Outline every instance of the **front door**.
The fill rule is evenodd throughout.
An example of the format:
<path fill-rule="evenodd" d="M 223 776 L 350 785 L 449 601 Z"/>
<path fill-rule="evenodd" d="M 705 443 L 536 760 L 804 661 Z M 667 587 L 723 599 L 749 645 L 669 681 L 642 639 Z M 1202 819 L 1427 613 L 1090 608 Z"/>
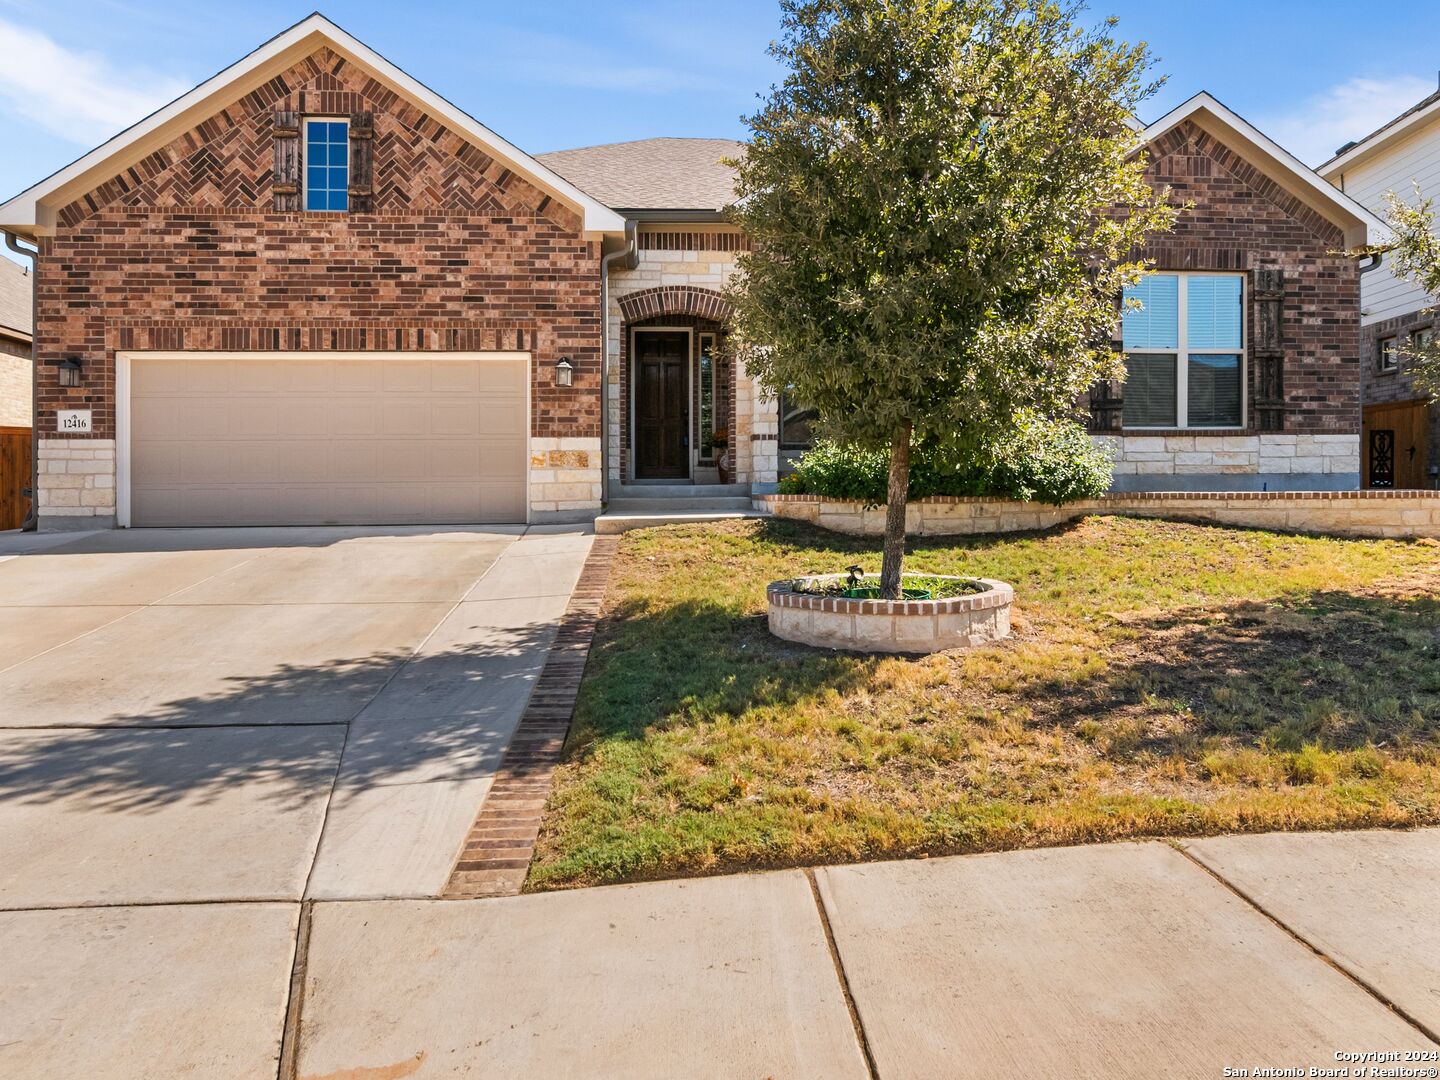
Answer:
<path fill-rule="evenodd" d="M 688 360 L 689 334 L 683 331 L 636 331 L 635 336 L 635 474 L 637 479 L 689 478 L 688 422 L 686 369 Z"/>

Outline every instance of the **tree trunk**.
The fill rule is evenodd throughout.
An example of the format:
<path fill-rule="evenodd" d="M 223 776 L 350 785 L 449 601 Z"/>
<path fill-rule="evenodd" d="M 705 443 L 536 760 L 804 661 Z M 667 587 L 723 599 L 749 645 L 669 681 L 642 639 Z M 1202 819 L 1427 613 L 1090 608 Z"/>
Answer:
<path fill-rule="evenodd" d="M 887 492 L 887 509 L 880 583 L 881 597 L 885 599 L 901 599 L 902 569 L 906 535 L 906 514 L 909 488 L 912 426 L 907 422 L 896 434 L 892 442 Z"/>

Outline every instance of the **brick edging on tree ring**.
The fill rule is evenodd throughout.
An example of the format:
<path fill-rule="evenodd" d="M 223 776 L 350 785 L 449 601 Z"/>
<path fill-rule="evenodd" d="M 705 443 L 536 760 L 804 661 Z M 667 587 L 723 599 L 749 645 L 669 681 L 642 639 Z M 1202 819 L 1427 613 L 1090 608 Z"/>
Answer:
<path fill-rule="evenodd" d="M 441 898 L 462 899 L 515 895 L 521 891 L 538 836 L 543 811 L 571 723 L 574 707 L 620 537 L 596 536 L 531 695 L 485 799 L 468 832 Z"/>

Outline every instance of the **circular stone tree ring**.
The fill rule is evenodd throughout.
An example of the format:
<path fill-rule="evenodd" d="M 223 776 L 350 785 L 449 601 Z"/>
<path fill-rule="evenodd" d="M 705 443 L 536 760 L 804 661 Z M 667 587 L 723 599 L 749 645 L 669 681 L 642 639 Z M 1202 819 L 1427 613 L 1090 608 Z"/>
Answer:
<path fill-rule="evenodd" d="M 823 588 L 845 581 L 845 575 L 835 574 L 773 582 L 767 589 L 769 631 L 777 637 L 812 646 L 863 652 L 924 654 L 983 645 L 1009 636 L 1013 588 L 1005 582 L 988 579 L 953 579 L 978 581 L 985 589 L 945 599 L 916 600 L 850 599 L 842 596 L 796 591 L 797 579 L 810 588 Z"/>

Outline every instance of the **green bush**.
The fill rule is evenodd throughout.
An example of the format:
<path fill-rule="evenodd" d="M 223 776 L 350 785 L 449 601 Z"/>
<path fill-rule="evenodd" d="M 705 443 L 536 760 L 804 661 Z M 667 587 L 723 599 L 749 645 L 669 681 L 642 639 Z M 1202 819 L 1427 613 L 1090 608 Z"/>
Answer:
<path fill-rule="evenodd" d="M 1053 426 L 959 466 L 937 462 L 920 446 L 913 455 L 910 488 L 911 500 L 934 496 L 983 496 L 1053 504 L 1100 496 L 1110 488 L 1113 464 L 1106 450 L 1095 444 L 1078 424 L 1066 423 Z M 782 494 L 809 494 L 876 505 L 885 503 L 890 455 L 884 451 L 868 451 L 822 441 L 801 457 L 794 472 L 779 483 Z"/>

